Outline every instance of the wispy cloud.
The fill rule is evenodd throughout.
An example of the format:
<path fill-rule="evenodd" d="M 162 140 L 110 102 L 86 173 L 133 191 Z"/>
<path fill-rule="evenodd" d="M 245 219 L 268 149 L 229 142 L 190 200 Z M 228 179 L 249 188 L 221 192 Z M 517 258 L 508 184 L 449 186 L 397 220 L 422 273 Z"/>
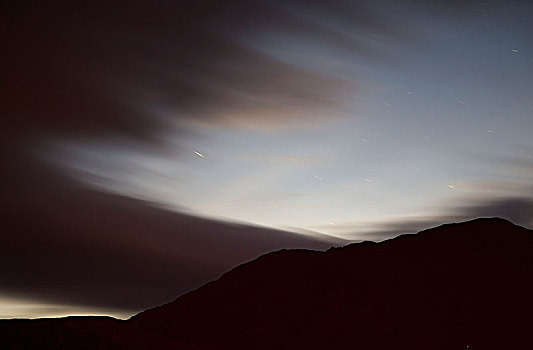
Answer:
<path fill-rule="evenodd" d="M 336 226 L 334 234 L 340 237 L 351 240 L 382 240 L 397 236 L 401 234 L 416 233 L 426 229 L 447 223 L 459 222 L 481 217 L 499 217 L 507 219 L 516 224 L 531 228 L 533 228 L 533 197 L 510 197 L 496 198 L 477 201 L 472 200 L 467 204 L 463 204 L 444 208 L 440 208 L 440 213 L 403 216 L 384 218 L 380 221 L 348 223 L 342 223 Z M 328 232 L 332 232 L 331 228 Z"/>

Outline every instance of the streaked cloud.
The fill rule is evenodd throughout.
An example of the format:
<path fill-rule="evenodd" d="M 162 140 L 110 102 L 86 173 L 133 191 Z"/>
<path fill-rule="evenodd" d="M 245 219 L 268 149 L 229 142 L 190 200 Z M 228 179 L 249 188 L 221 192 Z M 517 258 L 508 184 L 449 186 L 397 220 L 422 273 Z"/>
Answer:
<path fill-rule="evenodd" d="M 336 226 L 336 233 L 329 230 L 330 234 L 350 240 L 379 240 L 388 239 L 403 234 L 416 233 L 426 229 L 448 223 L 460 222 L 481 217 L 499 217 L 507 219 L 518 225 L 533 228 L 533 197 L 508 197 L 488 199 L 484 201 L 477 201 L 471 200 L 470 203 L 453 206 L 446 208 L 440 208 L 440 214 L 425 214 L 383 218 L 381 221 L 345 223 Z"/>
<path fill-rule="evenodd" d="M 150 203 L 78 187 L 75 183 L 49 173 L 41 172 L 39 187 L 25 193 L 6 193 L 10 204 L 2 203 L 2 211 L 7 215 L 3 222 L 0 249 L 0 275 L 2 279 L 0 295 L 10 294 L 37 304 L 64 305 L 72 310 L 93 307 L 97 310 L 107 308 L 110 313 L 119 310 L 119 315 L 140 310 L 172 300 L 179 295 L 215 278 L 232 267 L 270 251 L 285 248 L 302 248 L 325 249 L 331 245 L 323 236 L 312 236 L 246 224 L 204 218 L 187 213 L 166 210 Z"/>
<path fill-rule="evenodd" d="M 10 116 L 6 126 L 21 132 L 30 129 L 34 131 L 88 135 L 112 133 L 137 137 L 152 137 L 156 131 L 182 122 L 226 124 L 257 128 L 303 122 L 307 119 L 328 118 L 342 112 L 343 104 L 338 93 L 354 86 L 353 81 L 317 70 L 287 62 L 272 54 L 272 43 L 299 42 L 310 47 L 319 47 L 322 54 L 327 56 L 337 52 L 359 55 L 375 54 L 371 45 L 362 41 L 356 34 L 362 30 L 366 35 L 373 33 L 382 40 L 399 37 L 400 30 L 362 2 L 338 1 L 326 4 L 319 1 L 294 1 L 289 3 L 257 0 L 245 1 L 236 0 L 222 3 L 217 1 L 192 2 L 140 1 L 126 4 L 118 1 L 98 1 L 85 5 L 66 2 L 55 3 L 53 7 L 43 2 L 11 4 L 2 21 L 6 27 L 5 67 L 18 67 L 5 72 L 2 94 L 12 102 L 2 107 L 1 114 Z M 342 30 L 331 23 L 342 24 Z"/>

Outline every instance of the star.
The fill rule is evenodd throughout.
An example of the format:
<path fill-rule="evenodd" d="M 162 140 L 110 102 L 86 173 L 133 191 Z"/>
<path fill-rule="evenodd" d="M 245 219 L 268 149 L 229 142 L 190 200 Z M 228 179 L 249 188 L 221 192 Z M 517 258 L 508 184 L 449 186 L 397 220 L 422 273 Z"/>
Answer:
<path fill-rule="evenodd" d="M 198 156 L 202 158 L 205 158 L 205 156 L 200 153 L 196 151 L 193 152 Z"/>

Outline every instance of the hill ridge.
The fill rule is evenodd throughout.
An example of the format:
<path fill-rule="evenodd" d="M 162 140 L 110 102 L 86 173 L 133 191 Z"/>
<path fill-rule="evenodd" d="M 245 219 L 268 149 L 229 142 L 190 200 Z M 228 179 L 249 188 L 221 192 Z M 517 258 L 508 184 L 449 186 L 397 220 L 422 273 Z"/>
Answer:
<path fill-rule="evenodd" d="M 106 330 L 93 332 L 100 348 L 142 348 L 148 345 L 152 348 L 217 349 L 323 348 L 408 349 L 464 349 L 467 345 L 473 349 L 497 349 L 515 346 L 528 349 L 533 343 L 527 333 L 532 324 L 529 315 L 533 314 L 533 285 L 530 278 L 533 274 L 533 232 L 500 218 L 481 218 L 460 223 L 446 224 L 414 234 L 405 234 L 380 242 L 360 242 L 341 247 L 333 247 L 324 252 L 301 249 L 271 252 L 231 270 L 218 279 L 178 298 L 172 302 L 143 312 Z"/>

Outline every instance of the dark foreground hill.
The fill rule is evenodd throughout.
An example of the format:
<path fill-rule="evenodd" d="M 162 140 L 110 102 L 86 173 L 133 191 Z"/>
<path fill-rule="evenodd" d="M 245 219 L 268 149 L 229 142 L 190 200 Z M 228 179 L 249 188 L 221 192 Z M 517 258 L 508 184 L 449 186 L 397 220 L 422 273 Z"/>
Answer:
<path fill-rule="evenodd" d="M 120 349 L 124 348 L 167 349 L 310 349 L 341 349 L 533 349 L 533 232 L 501 219 L 479 219 L 464 223 L 446 225 L 413 235 L 406 235 L 379 243 L 364 242 L 322 252 L 299 250 L 287 250 L 268 254 L 234 269 L 219 279 L 164 306 L 146 311 L 127 321 L 118 321 L 107 318 L 71 318 L 52 320 L 18 320 L 0 321 L 0 348 Z"/>

